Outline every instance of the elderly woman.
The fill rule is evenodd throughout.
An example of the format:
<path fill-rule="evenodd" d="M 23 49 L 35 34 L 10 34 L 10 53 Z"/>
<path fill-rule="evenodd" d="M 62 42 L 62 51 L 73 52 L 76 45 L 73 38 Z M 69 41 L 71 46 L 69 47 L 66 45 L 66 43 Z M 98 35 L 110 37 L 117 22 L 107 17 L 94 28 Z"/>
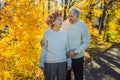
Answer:
<path fill-rule="evenodd" d="M 55 78 L 56 76 L 57 80 L 66 80 L 67 71 L 67 67 L 69 70 L 71 67 L 71 59 L 67 59 L 66 54 L 67 56 L 67 51 L 69 51 L 68 45 L 68 41 L 66 32 L 62 30 L 60 30 L 62 23 L 62 15 L 61 11 L 57 11 L 59 10 L 56 11 L 48 16 L 46 20 L 46 22 L 48 25 L 49 27 L 50 25 L 50 29 L 46 30 L 45 34 L 44 32 L 43 40 L 45 44 L 43 45 L 41 54 L 40 59 L 40 68 L 44 71 L 45 79 L 46 80 L 55 80 Z"/>

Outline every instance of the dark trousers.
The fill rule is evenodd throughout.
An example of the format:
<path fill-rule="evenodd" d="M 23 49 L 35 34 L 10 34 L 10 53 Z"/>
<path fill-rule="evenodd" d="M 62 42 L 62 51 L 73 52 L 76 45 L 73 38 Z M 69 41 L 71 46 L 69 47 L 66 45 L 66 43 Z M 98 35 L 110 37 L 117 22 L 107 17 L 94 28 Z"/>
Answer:
<path fill-rule="evenodd" d="M 57 80 L 66 80 L 67 71 L 66 66 L 67 68 L 67 63 L 66 62 L 62 62 L 60 63 L 45 63 L 45 64 L 44 72 L 45 80 L 56 80 L 57 77 Z"/>
<path fill-rule="evenodd" d="M 76 59 L 72 59 L 72 68 L 75 78 L 75 80 L 83 80 L 83 67 L 84 61 L 84 57 L 83 57 Z M 67 80 L 71 80 L 71 70 L 70 70 L 68 71 L 67 72 Z"/>

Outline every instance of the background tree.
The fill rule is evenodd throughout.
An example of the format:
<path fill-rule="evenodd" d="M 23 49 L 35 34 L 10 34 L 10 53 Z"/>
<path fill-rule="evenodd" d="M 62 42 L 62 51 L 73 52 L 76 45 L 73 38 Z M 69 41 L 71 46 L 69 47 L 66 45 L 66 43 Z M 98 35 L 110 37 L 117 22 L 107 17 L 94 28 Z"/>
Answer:
<path fill-rule="evenodd" d="M 67 17 L 66 12 L 68 11 L 66 11 L 67 9 L 68 0 L 65 0 L 64 11 L 64 21 Z"/>
<path fill-rule="evenodd" d="M 50 7 L 51 3 L 50 5 L 50 0 L 48 0 L 48 15 L 50 11 Z"/>
<path fill-rule="evenodd" d="M 107 14 L 108 10 L 112 10 L 110 9 L 118 3 L 120 3 L 119 0 L 103 0 L 103 2 L 101 2 L 102 9 L 102 13 L 100 17 L 100 21 L 99 30 L 99 34 L 101 34 L 101 32 L 104 27 L 105 23 L 105 19 L 107 16 Z"/>
<path fill-rule="evenodd" d="M 120 34 L 119 35 L 120 29 L 120 27 L 117 26 L 120 26 L 119 22 L 119 18 L 120 14 L 119 15 L 120 9 L 119 10 L 120 6 L 117 4 L 120 4 L 120 2 L 118 2 L 113 4 L 115 5 L 109 8 L 111 9 L 107 11 L 106 21 L 105 22 L 104 35 L 104 41 L 111 42 L 109 41 L 114 41 L 118 39 Z"/>
<path fill-rule="evenodd" d="M 45 23 L 46 16 L 48 15 L 48 10 L 50 14 L 53 10 L 58 9 L 62 9 L 64 13 L 64 18 L 65 20 L 68 13 L 69 8 L 73 6 L 79 8 L 81 13 L 79 18 L 87 24 L 91 37 L 91 41 L 90 48 L 98 48 L 99 44 L 106 42 L 120 42 L 120 2 L 117 0 L 68 0 L 62 0 L 60 4 L 58 0 L 8 0 L 4 0 L 2 1 L 6 4 L 4 6 L 0 7 L 0 66 L 0 80 L 43 80 L 44 78 L 42 72 L 39 68 L 39 57 L 41 50 L 40 44 L 39 43 L 42 38 L 44 32 L 48 27 Z M 95 23 L 95 20 L 98 24 L 98 28 L 94 27 Z M 100 20 L 97 21 L 96 18 Z M 98 34 L 98 32 L 100 33 L 102 34 Z"/>
<path fill-rule="evenodd" d="M 1 34 L 2 38 L 0 41 L 0 69 L 1 67 L 0 74 L 0 80 L 20 80 L 18 79 L 25 80 L 25 79 L 28 80 L 28 79 L 37 80 L 38 79 L 43 80 L 43 75 L 40 69 L 39 68 L 38 62 L 39 60 L 40 47 L 39 43 L 41 38 L 42 38 L 42 35 L 46 28 L 44 21 L 45 18 L 42 13 L 43 9 L 42 2 L 38 3 L 32 0 L 33 1 L 20 0 L 18 1 L 8 0 L 3 1 L 7 3 L 7 5 L 2 8 L 1 7 L 0 16 L 1 17 L 0 24 L 0 28 L 2 31 L 7 24 L 9 28 L 9 33 L 7 34 Z M 43 0 L 42 0 L 43 2 L 45 1 Z M 47 11 L 46 12 L 47 14 Z M 41 17 L 42 16 L 44 17 Z"/>

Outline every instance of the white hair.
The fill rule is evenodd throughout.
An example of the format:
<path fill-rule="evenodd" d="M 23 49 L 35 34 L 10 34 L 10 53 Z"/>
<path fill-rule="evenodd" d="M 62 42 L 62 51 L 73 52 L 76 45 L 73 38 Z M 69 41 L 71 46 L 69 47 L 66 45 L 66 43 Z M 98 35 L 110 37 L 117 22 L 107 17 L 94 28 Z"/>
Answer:
<path fill-rule="evenodd" d="M 77 16 L 79 17 L 80 16 L 80 12 L 78 8 L 72 7 L 69 9 L 69 13 L 70 11 L 74 11 Z"/>

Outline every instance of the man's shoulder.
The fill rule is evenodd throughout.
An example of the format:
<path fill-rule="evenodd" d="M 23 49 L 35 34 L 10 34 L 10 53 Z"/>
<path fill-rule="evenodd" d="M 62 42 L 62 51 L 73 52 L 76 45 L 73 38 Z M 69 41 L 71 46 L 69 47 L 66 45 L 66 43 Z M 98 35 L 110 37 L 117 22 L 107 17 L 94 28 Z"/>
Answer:
<path fill-rule="evenodd" d="M 79 23 L 85 25 L 85 22 L 84 22 L 80 20 L 79 19 Z"/>
<path fill-rule="evenodd" d="M 84 22 L 80 20 L 79 21 L 79 25 L 82 27 L 87 27 L 87 24 Z"/>

